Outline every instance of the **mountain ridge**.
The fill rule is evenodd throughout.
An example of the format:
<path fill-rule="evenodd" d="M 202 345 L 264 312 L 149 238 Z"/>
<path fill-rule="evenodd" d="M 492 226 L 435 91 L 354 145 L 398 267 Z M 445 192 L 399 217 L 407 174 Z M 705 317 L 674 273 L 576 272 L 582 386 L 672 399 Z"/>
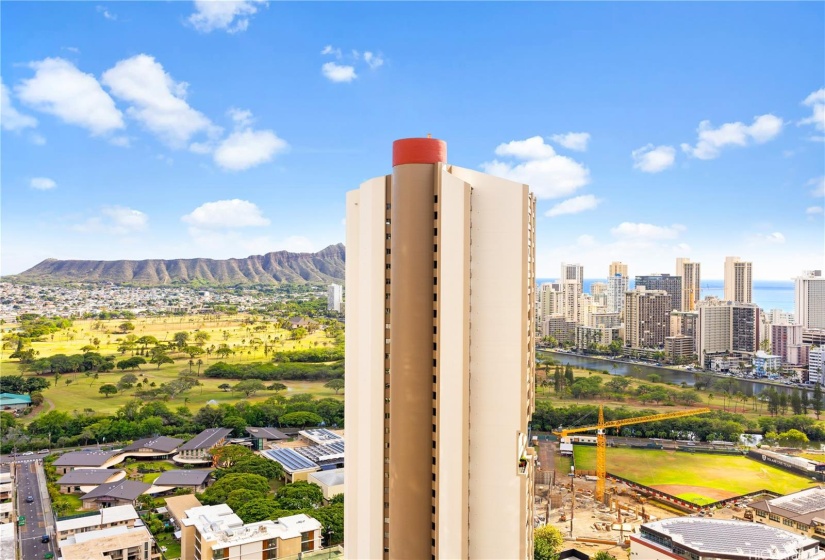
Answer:
<path fill-rule="evenodd" d="M 252 255 L 245 258 L 215 259 L 206 258 L 123 260 L 106 261 L 94 260 L 64 260 L 48 258 L 29 269 L 7 278 L 14 280 L 40 280 L 74 282 L 106 282 L 152 286 L 196 284 L 219 285 L 301 283 L 320 283 L 343 282 L 344 276 L 345 248 L 341 242 L 327 247 L 315 253 L 294 253 L 286 251 L 269 252 L 263 255 Z"/>

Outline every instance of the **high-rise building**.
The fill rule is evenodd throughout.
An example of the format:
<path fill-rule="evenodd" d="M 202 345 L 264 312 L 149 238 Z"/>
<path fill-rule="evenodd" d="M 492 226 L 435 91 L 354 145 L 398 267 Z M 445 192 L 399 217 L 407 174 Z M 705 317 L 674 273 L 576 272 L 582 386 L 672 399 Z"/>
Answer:
<path fill-rule="evenodd" d="M 790 348 L 796 345 L 802 345 L 802 335 L 803 327 L 800 325 L 778 324 L 773 324 L 770 326 L 771 334 L 771 350 L 772 354 L 780 356 L 784 364 L 791 363 L 789 359 L 790 355 Z"/>
<path fill-rule="evenodd" d="M 583 285 L 583 266 L 579 264 L 570 264 L 562 263 L 561 268 L 561 273 L 560 282 L 575 281 L 582 285 Z"/>
<path fill-rule="evenodd" d="M 524 185 L 446 163 L 446 145 L 438 139 L 402 139 L 393 144 L 393 174 L 372 179 L 347 194 L 346 426 L 345 539 L 348 559 L 525 558 L 532 553 L 533 501 L 533 452 L 528 440 L 528 422 L 534 409 L 535 198 Z"/>
<path fill-rule="evenodd" d="M 669 335 L 670 328 L 671 296 L 663 290 L 648 290 L 643 286 L 637 286 L 635 290 L 625 293 L 625 333 L 627 345 L 633 348 L 654 348 L 663 347 L 665 340 Z"/>
<path fill-rule="evenodd" d="M 562 294 L 563 312 L 568 321 L 572 321 L 578 323 L 579 319 L 579 308 L 580 298 L 582 294 L 582 284 L 573 278 L 569 280 L 564 280 L 562 284 Z"/>
<path fill-rule="evenodd" d="M 651 274 L 653 275 L 635 276 L 635 287 L 644 287 L 648 290 L 658 290 L 667 292 L 671 299 L 671 304 L 674 310 L 682 310 L 682 277 L 678 276 L 672 276 L 669 274 Z"/>
<path fill-rule="evenodd" d="M 628 265 L 620 262 L 615 261 L 610 263 L 609 267 L 609 271 L 608 278 L 618 275 L 623 277 L 628 278 Z"/>
<path fill-rule="evenodd" d="M 709 363 L 710 357 L 714 355 L 733 353 L 743 355 L 753 355 L 758 349 L 760 334 L 760 310 L 756 304 L 720 300 L 716 298 L 707 298 L 698 304 L 699 318 L 697 328 L 697 353 L 702 363 Z"/>
<path fill-rule="evenodd" d="M 542 283 L 539 289 L 538 296 L 538 312 L 537 323 L 541 324 L 545 319 L 551 315 L 562 313 L 563 307 L 563 293 L 561 284 L 557 283 Z"/>
<path fill-rule="evenodd" d="M 328 288 L 328 310 L 339 312 L 341 312 L 342 306 L 342 286 L 337 284 L 331 284 Z"/>
<path fill-rule="evenodd" d="M 629 280 L 627 276 L 622 276 L 619 272 L 608 277 L 607 299 L 606 308 L 607 312 L 618 313 L 622 314 L 624 312 L 625 294 L 628 290 L 629 286 Z"/>
<path fill-rule="evenodd" d="M 825 371 L 823 371 L 823 364 L 825 356 L 825 346 L 819 346 L 811 349 L 809 355 L 808 369 L 809 381 L 815 383 L 825 384 Z"/>
<path fill-rule="evenodd" d="M 820 269 L 812 271 L 807 271 L 795 279 L 795 305 L 796 311 L 795 316 L 797 324 L 801 325 L 806 329 L 825 329 L 825 277 Z"/>
<path fill-rule="evenodd" d="M 790 313 L 778 308 L 775 308 L 768 311 L 764 312 L 768 323 L 775 324 L 796 324 L 794 313 Z"/>
<path fill-rule="evenodd" d="M 692 311 L 696 308 L 696 303 L 700 300 L 701 284 L 700 263 L 690 262 L 689 258 L 676 258 L 676 276 L 682 277 L 681 286 L 682 284 L 681 303 L 680 311 Z"/>
<path fill-rule="evenodd" d="M 752 302 L 752 262 L 741 261 L 739 257 L 726 257 L 724 271 L 724 300 L 729 301 L 747 303 Z"/>

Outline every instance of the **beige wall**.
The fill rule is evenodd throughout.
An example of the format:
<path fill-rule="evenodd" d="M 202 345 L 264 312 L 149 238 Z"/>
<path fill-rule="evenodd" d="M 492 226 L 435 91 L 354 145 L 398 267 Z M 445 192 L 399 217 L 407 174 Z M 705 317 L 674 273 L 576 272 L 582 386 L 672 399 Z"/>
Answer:
<path fill-rule="evenodd" d="M 386 189 L 387 177 L 379 177 L 363 183 L 360 189 L 347 194 L 347 234 L 346 285 L 347 301 L 345 377 L 348 389 L 345 394 L 345 409 L 347 429 L 345 495 L 345 537 L 347 557 L 355 559 L 383 558 L 383 488 L 384 474 L 383 451 L 383 398 L 385 318 L 384 280 Z"/>
<path fill-rule="evenodd" d="M 526 433 L 529 402 L 527 398 L 531 366 L 528 342 L 531 330 L 527 325 L 531 302 L 528 291 L 534 288 L 527 274 L 528 257 L 532 256 L 526 244 L 528 225 L 528 187 L 452 165 L 452 174 L 473 186 L 471 221 L 472 251 L 471 273 L 470 360 L 469 468 L 470 472 L 469 511 L 469 557 L 476 559 L 527 558 L 528 525 L 532 528 L 532 517 L 527 518 L 532 504 L 526 476 L 518 474 L 518 436 Z"/>
<path fill-rule="evenodd" d="M 437 454 L 439 462 L 436 481 L 438 526 L 437 531 L 438 558 L 467 558 L 469 542 L 469 451 L 470 323 L 470 216 L 471 186 L 439 167 L 439 199 L 441 203 L 439 251 L 439 305 L 438 360 L 439 365 L 437 422 L 438 426 Z"/>

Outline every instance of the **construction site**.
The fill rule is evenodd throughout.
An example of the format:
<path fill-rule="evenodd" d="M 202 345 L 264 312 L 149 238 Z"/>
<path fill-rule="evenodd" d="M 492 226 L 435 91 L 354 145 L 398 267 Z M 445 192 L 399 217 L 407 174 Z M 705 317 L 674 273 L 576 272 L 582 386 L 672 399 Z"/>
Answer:
<path fill-rule="evenodd" d="M 623 482 L 607 479 L 603 500 L 596 500 L 597 476 L 581 474 L 573 476 L 568 472 L 562 473 L 555 467 L 558 463 L 559 441 L 539 441 L 539 467 L 536 474 L 535 499 L 535 526 L 548 524 L 557 527 L 565 538 L 565 548 L 574 548 L 591 556 L 601 549 L 621 560 L 629 553 L 629 536 L 639 532 L 639 526 L 645 522 L 687 515 L 706 516 L 721 519 L 747 519 L 747 513 L 744 506 L 754 498 L 740 500 L 725 507 L 696 511 L 675 507 Z"/>

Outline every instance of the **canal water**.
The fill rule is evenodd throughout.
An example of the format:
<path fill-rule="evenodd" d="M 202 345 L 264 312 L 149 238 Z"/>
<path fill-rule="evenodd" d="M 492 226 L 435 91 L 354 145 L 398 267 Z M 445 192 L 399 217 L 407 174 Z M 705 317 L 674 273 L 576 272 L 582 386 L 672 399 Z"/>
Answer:
<path fill-rule="evenodd" d="M 657 367 L 635 363 L 617 362 L 564 353 L 546 352 L 552 358 L 563 365 L 568 363 L 575 367 L 594 370 L 604 370 L 613 375 L 628 376 L 641 379 L 647 379 L 648 375 L 655 374 L 659 376 L 663 382 L 672 383 L 680 386 L 683 382 L 688 386 L 693 386 L 695 381 L 694 372 Z M 758 395 L 763 391 L 771 387 L 780 392 L 790 393 L 797 388 L 785 386 L 769 384 L 751 380 L 735 378 L 739 386 L 737 390 L 748 396 Z M 714 375 L 713 379 L 723 379 Z"/>

